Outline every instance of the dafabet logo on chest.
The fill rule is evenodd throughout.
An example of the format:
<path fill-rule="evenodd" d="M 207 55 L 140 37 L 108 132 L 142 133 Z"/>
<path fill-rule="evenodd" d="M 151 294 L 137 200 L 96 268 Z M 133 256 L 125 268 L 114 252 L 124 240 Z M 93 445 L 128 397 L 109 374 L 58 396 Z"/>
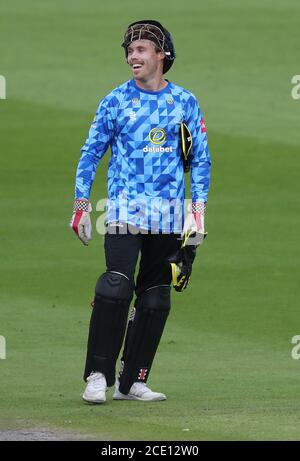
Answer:
<path fill-rule="evenodd" d="M 168 147 L 162 147 L 162 144 L 164 144 L 167 138 L 165 130 L 162 128 L 154 128 L 152 129 L 151 129 L 148 135 L 148 137 L 149 141 L 155 146 L 147 146 L 143 148 L 143 152 L 156 153 L 168 152 L 172 152 L 173 150 L 172 146 Z"/>
<path fill-rule="evenodd" d="M 148 137 L 151 143 L 157 145 L 163 144 L 165 142 L 166 138 L 166 134 L 164 129 L 160 128 L 154 128 L 150 130 Z"/>

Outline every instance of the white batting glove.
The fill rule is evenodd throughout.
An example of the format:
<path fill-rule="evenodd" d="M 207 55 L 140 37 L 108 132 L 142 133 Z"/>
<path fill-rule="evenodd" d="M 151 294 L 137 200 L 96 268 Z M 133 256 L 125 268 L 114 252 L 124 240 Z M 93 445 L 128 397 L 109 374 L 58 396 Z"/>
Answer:
<path fill-rule="evenodd" d="M 82 242 L 83 244 L 87 246 L 88 242 L 91 238 L 92 230 L 92 226 L 90 216 L 90 212 L 92 211 L 92 207 L 88 200 L 84 199 L 76 199 L 74 202 L 73 214 L 70 222 L 70 226 L 78 237 Z"/>
<path fill-rule="evenodd" d="M 182 236 L 183 241 L 183 245 L 194 245 L 199 246 L 203 241 L 207 234 L 205 231 L 204 220 L 206 205 L 204 202 L 193 202 L 191 208 L 187 214 L 185 218 L 183 231 Z"/>

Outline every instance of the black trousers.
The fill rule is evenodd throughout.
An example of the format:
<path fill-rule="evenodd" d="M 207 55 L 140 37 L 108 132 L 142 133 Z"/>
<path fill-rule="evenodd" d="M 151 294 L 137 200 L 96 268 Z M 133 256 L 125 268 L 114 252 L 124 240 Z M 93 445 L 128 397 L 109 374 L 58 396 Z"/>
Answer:
<path fill-rule="evenodd" d="M 181 247 L 180 234 L 152 234 L 124 232 L 124 227 L 108 226 L 105 236 L 105 252 L 107 271 L 114 271 L 125 275 L 133 283 L 137 300 L 149 288 L 161 285 L 170 285 L 172 278 L 171 267 L 166 258 Z M 84 375 L 85 380 L 93 370 L 104 373 L 109 387 L 114 384 L 115 378 L 115 365 L 124 339 L 129 305 L 123 299 L 123 308 L 119 300 L 104 298 L 95 298 L 95 305 L 91 316 L 86 363 Z M 126 390 L 128 391 L 132 383 L 138 380 L 138 372 L 141 366 L 146 368 L 148 376 L 165 323 L 168 313 L 165 305 L 159 303 L 167 304 L 165 299 L 159 299 L 156 312 L 148 311 L 135 316 L 137 320 L 130 319 L 128 324 L 123 353 L 122 357 L 124 376 L 120 376 L 120 385 L 125 385 L 122 381 L 126 380 Z M 136 278 L 135 276 L 139 255 L 140 259 Z M 147 336 L 144 329 L 147 328 Z M 139 352 L 138 357 L 135 352 Z"/>
<path fill-rule="evenodd" d="M 180 234 L 153 234 L 124 232 L 124 228 L 116 227 L 112 225 L 108 224 L 105 236 L 105 254 L 107 271 L 116 271 L 125 275 L 134 282 L 136 269 L 139 256 L 140 255 L 139 265 L 136 276 L 135 291 L 137 297 L 144 291 L 151 287 L 159 285 L 170 285 L 172 280 L 171 267 L 167 260 L 170 255 L 179 249 L 181 245 Z M 131 228 L 132 232 L 136 229 Z"/>

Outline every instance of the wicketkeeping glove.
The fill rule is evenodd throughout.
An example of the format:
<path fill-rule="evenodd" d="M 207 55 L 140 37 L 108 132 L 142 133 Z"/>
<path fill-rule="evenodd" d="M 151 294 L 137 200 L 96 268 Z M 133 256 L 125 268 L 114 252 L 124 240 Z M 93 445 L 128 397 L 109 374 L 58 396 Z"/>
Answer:
<path fill-rule="evenodd" d="M 169 257 L 168 260 L 171 265 L 172 275 L 172 282 L 176 291 L 181 292 L 187 287 L 192 271 L 192 267 L 196 254 L 197 247 L 203 243 L 203 241 L 207 234 L 204 230 L 204 225 L 205 203 L 192 203 L 192 207 L 185 220 L 182 238 L 182 246 L 177 252 Z"/>
<path fill-rule="evenodd" d="M 190 277 L 192 273 L 192 265 L 196 256 L 196 250 L 198 246 L 202 243 L 207 234 L 208 233 L 202 234 L 193 230 L 188 233 L 184 233 L 183 238 L 183 242 L 181 248 L 167 259 L 171 265 L 172 273 L 172 282 L 174 287 L 176 291 L 181 292 L 186 288 L 189 282 Z"/>
<path fill-rule="evenodd" d="M 91 232 L 92 228 L 90 216 L 90 212 L 92 211 L 92 207 L 88 200 L 84 199 L 76 199 L 74 203 L 73 215 L 70 222 L 70 226 L 84 245 L 88 246 L 88 242 L 91 238 Z"/>

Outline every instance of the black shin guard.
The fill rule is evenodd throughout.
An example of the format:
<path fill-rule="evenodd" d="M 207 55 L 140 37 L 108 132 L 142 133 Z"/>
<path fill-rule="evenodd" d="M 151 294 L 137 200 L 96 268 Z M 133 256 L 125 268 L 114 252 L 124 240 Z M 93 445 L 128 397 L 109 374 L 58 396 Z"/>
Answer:
<path fill-rule="evenodd" d="M 133 295 L 133 283 L 128 280 L 124 275 L 112 272 L 105 272 L 98 280 L 95 292 L 95 300 L 90 323 L 86 363 L 84 375 L 85 381 L 92 371 L 97 371 L 101 372 L 105 375 L 108 387 L 115 383 L 115 366 L 123 341 L 125 333 L 129 306 Z"/>
<path fill-rule="evenodd" d="M 127 394 L 135 381 L 146 382 L 149 375 L 152 363 L 163 332 L 164 328 L 170 309 L 170 287 L 163 285 L 148 289 L 140 295 L 136 301 L 134 315 L 129 322 L 126 337 L 124 350 L 121 362 L 122 362 L 120 376 L 120 392 Z"/>

